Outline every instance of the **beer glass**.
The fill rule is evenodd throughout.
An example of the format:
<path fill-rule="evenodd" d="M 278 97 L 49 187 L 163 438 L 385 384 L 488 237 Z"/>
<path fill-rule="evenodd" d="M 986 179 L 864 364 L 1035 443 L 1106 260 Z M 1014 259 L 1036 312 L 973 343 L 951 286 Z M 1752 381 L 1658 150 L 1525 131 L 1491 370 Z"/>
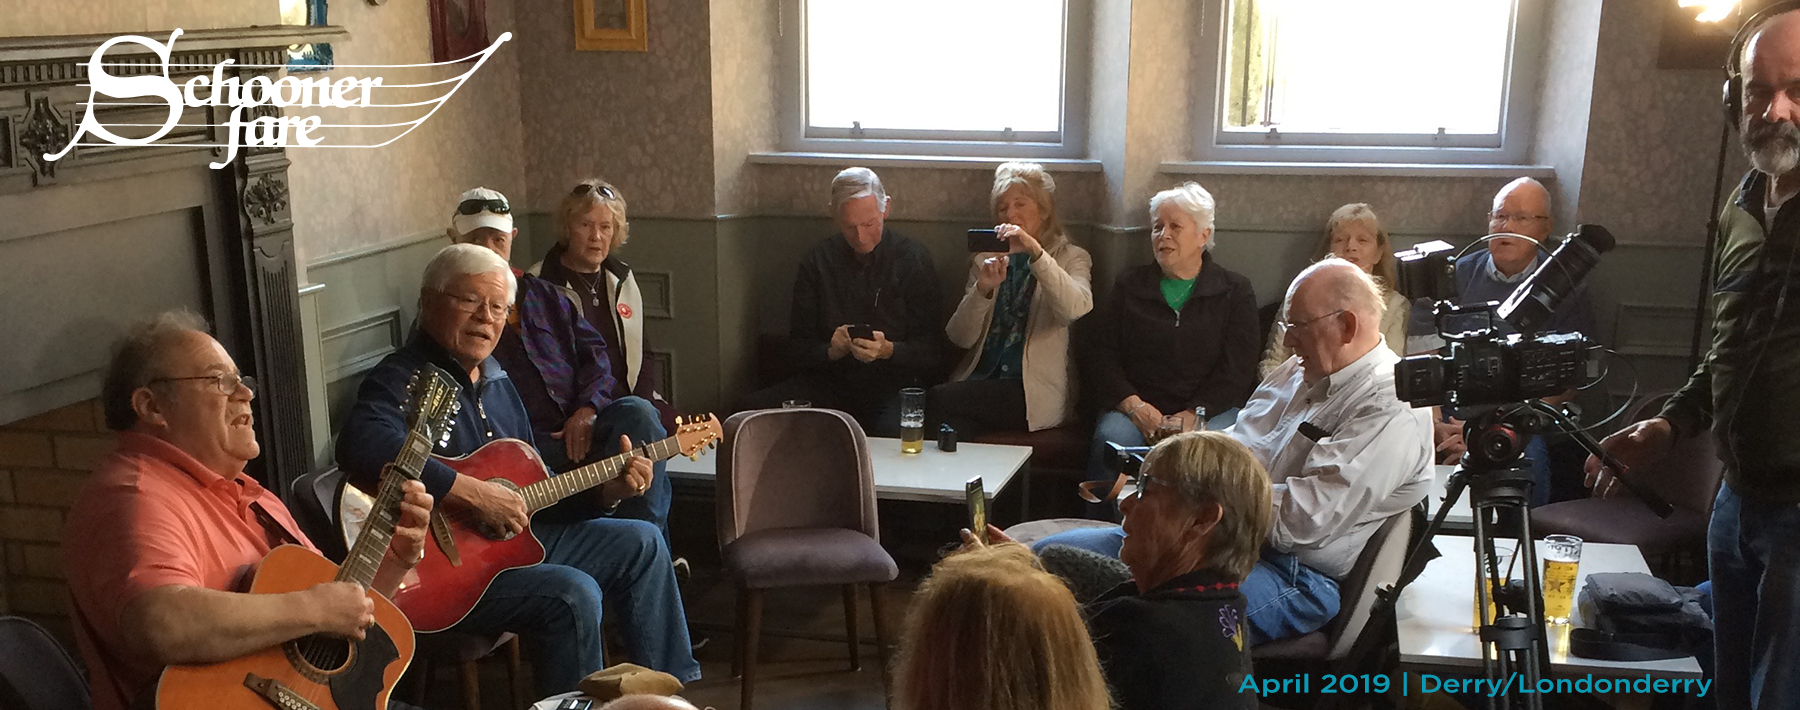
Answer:
<path fill-rule="evenodd" d="M 926 392 L 921 388 L 906 388 L 901 390 L 901 453 L 906 454 L 917 454 L 923 451 L 923 434 Z"/>
<path fill-rule="evenodd" d="M 1578 567 L 1582 545 L 1581 538 L 1568 535 L 1550 535 L 1545 537 L 1544 564 L 1542 579 L 1545 617 L 1552 624 L 1567 624 L 1570 618 L 1578 575 Z"/>

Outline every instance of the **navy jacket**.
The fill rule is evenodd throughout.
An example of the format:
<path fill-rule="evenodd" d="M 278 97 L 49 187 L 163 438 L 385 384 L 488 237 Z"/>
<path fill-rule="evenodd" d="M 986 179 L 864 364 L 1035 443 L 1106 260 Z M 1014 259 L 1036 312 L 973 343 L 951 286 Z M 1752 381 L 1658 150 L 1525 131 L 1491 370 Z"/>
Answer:
<path fill-rule="evenodd" d="M 1258 707 L 1257 693 L 1239 690 L 1252 667 L 1246 639 L 1245 599 L 1235 583 L 1214 571 L 1202 570 L 1178 576 L 1141 595 L 1134 582 L 1125 582 L 1087 606 L 1092 634 L 1102 667 L 1120 710 L 1253 710 Z"/>
<path fill-rule="evenodd" d="M 1225 268 L 1210 254 L 1205 259 L 1188 301 L 1179 313 L 1170 308 L 1161 291 L 1162 271 L 1157 264 L 1142 265 L 1120 273 L 1108 301 L 1083 322 L 1086 338 L 1082 348 L 1083 386 L 1096 410 L 1109 410 L 1134 393 L 1166 415 L 1204 405 L 1210 417 L 1243 405 L 1258 383 L 1257 367 L 1262 343 L 1255 296 L 1248 278 Z"/>
<path fill-rule="evenodd" d="M 407 384 L 413 373 L 428 363 L 442 369 L 460 388 L 461 410 L 454 422 L 447 444 L 435 447 L 433 453 L 450 457 L 466 455 L 494 439 L 515 438 L 535 446 L 529 419 L 518 393 L 502 367 L 491 356 L 480 364 L 480 382 L 470 382 L 467 373 L 441 345 L 417 329 L 404 346 L 382 359 L 365 377 L 358 390 L 356 400 L 337 438 L 336 459 L 348 482 L 364 490 L 375 490 L 382 468 L 393 460 L 404 445 L 408 431 L 405 409 Z M 421 476 L 430 495 L 442 501 L 456 479 L 455 471 L 439 461 L 428 461 Z"/>

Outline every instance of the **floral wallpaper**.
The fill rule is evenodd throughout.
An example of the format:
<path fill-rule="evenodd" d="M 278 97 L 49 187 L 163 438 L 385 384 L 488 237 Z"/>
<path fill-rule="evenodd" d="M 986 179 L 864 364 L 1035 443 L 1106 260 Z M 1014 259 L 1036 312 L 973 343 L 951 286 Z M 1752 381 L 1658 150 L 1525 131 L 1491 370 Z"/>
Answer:
<path fill-rule="evenodd" d="M 721 215 L 741 214 L 754 207 L 753 174 L 745 160 L 750 152 L 775 149 L 778 141 L 777 9 L 775 0 L 736 0 L 714 3 L 711 16 L 711 64 L 715 209 Z"/>

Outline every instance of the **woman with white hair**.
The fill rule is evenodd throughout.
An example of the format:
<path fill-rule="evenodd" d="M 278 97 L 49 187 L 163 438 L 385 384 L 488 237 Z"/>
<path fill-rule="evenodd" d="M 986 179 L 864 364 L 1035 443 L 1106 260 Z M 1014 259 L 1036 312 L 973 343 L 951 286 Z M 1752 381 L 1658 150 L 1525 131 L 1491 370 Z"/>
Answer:
<path fill-rule="evenodd" d="M 952 343 L 969 351 L 949 382 L 933 388 L 928 396 L 928 430 L 935 432 L 940 423 L 948 423 L 965 438 L 987 431 L 1039 431 L 1073 421 L 1077 389 L 1069 339 L 1070 325 L 1092 309 L 1091 256 L 1068 240 L 1054 209 L 1055 182 L 1039 164 L 1009 162 L 997 167 L 991 193 L 998 236 L 1006 240 L 1009 252 L 974 254 L 965 293 L 945 329 Z"/>
<path fill-rule="evenodd" d="M 1389 236 L 1371 206 L 1365 203 L 1350 203 L 1342 206 L 1332 213 L 1312 257 L 1315 262 L 1334 255 L 1352 263 L 1371 276 L 1382 291 L 1387 307 L 1379 326 L 1388 348 L 1401 355 L 1405 355 L 1408 319 L 1410 304 L 1396 289 L 1396 268 Z M 1267 352 L 1259 366 L 1259 375 L 1267 375 L 1294 353 L 1286 344 L 1281 324 L 1286 316 L 1284 306 L 1270 330 Z"/>
<path fill-rule="evenodd" d="M 1175 432 L 1197 429 L 1203 421 L 1211 430 L 1228 426 L 1257 383 L 1256 359 L 1260 344 L 1256 298 L 1248 278 L 1223 267 L 1211 253 L 1215 206 L 1212 196 L 1195 182 L 1158 192 L 1150 201 L 1151 243 L 1155 261 L 1120 273 L 1108 300 L 1085 333 L 1083 361 L 1088 392 L 1101 411 L 1092 440 L 1088 478 L 1098 481 L 1111 480 L 1104 457 L 1110 443 L 1139 447 Z M 1110 515 L 1110 505 L 1091 511 L 1098 516 Z"/>

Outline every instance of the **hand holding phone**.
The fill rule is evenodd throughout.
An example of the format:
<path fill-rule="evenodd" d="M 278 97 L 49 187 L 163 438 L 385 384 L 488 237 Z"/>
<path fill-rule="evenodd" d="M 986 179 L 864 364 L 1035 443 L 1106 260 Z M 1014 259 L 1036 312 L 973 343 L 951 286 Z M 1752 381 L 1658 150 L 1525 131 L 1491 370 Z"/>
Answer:
<path fill-rule="evenodd" d="M 976 476 L 966 482 L 965 487 L 966 502 L 969 524 L 968 528 L 982 545 L 990 545 L 986 508 L 986 496 L 981 476 Z"/>
<path fill-rule="evenodd" d="M 851 339 L 874 340 L 874 332 L 872 326 L 868 324 L 852 324 L 847 326 L 847 334 Z"/>

